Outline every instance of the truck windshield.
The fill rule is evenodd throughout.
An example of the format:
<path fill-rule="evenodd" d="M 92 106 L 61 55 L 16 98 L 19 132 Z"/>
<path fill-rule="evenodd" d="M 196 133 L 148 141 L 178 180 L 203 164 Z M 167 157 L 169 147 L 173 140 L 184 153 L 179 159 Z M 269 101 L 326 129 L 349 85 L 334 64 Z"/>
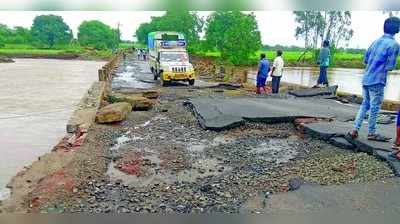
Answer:
<path fill-rule="evenodd" d="M 160 56 L 161 61 L 170 62 L 187 62 L 188 60 L 188 54 L 184 52 L 162 52 Z"/>

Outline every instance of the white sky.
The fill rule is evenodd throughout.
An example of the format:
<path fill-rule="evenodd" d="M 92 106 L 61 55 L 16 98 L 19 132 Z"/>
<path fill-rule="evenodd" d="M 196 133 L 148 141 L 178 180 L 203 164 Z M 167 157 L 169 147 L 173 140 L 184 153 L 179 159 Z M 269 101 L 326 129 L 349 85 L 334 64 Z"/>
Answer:
<path fill-rule="evenodd" d="M 62 16 L 64 20 L 71 28 L 76 36 L 78 27 L 81 22 L 85 20 L 99 20 L 113 27 L 117 27 L 118 22 L 121 26 L 122 38 L 126 40 L 132 40 L 135 31 L 141 23 L 150 21 L 151 16 L 159 16 L 164 13 L 160 11 L 57 11 L 53 12 L 47 11 L 42 12 L 38 11 L 0 11 L 0 23 L 5 24 L 12 27 L 17 26 L 30 27 L 35 16 L 43 14 L 54 14 Z M 261 33 L 263 44 L 273 45 L 277 44 L 286 45 L 294 45 L 303 46 L 303 41 L 295 39 L 294 34 L 295 26 L 294 17 L 291 11 L 256 11 L 255 13 Z M 383 22 L 387 16 L 380 11 L 352 11 L 352 26 L 354 30 L 354 35 L 348 46 L 353 47 L 367 48 L 371 42 L 382 35 L 383 29 Z M 200 11 L 198 14 L 205 17 L 211 12 Z M 399 36 L 395 38 L 399 41 Z"/>

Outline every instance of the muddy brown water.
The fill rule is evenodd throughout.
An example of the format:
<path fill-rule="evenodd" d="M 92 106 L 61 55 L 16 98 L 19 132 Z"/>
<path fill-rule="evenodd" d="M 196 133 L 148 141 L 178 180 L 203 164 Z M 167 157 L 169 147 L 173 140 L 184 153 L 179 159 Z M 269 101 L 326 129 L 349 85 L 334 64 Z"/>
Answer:
<path fill-rule="evenodd" d="M 337 68 L 333 69 L 329 69 L 328 74 L 328 78 L 331 85 L 339 85 L 338 91 L 341 92 L 351 94 L 362 95 L 362 87 L 361 83 L 364 70 L 362 69 L 350 69 Z M 305 67 L 307 68 L 299 67 L 293 67 L 289 68 L 285 68 L 283 73 L 282 82 L 304 86 L 309 87 L 316 85 L 318 79 L 319 73 L 319 69 L 317 68 Z M 399 88 L 400 82 L 400 71 L 398 70 L 389 73 L 387 84 L 385 91 L 385 99 L 387 100 L 400 101 L 400 92 Z M 255 83 L 255 79 L 256 71 L 252 71 L 250 74 L 249 79 Z M 269 76 L 269 81 L 271 79 Z"/>
<path fill-rule="evenodd" d="M 48 152 L 65 133 L 65 126 L 75 106 L 93 82 L 97 80 L 97 71 L 105 62 L 69 60 L 27 59 L 15 59 L 16 63 L 0 64 L 0 147 L 1 151 L 0 162 L 0 200 L 8 196 L 8 191 L 5 187 L 12 177 L 25 166 L 29 165 L 40 156 Z"/>

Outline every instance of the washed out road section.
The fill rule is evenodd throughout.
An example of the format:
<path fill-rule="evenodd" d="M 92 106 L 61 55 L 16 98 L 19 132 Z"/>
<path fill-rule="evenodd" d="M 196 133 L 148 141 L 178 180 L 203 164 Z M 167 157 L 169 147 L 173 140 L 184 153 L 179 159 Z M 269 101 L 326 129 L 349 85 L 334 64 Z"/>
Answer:
<path fill-rule="evenodd" d="M 18 172 L 24 166 L 28 165 L 39 156 L 49 151 L 65 133 L 65 125 L 75 106 L 93 82 L 96 81 L 98 76 L 97 71 L 105 62 L 87 61 L 67 60 L 29 59 L 16 59 L 14 63 L 0 65 L 0 126 L 2 130 L 0 132 L 0 147 L 1 151 L 0 162 L 0 199 L 7 196 L 7 190 L 5 187 L 10 178 Z"/>
<path fill-rule="evenodd" d="M 245 120 L 259 121 L 271 123 L 284 122 L 290 122 L 299 117 L 335 118 L 341 121 L 353 120 L 359 108 L 355 105 L 347 105 L 341 104 L 333 100 L 319 99 L 315 98 L 309 99 L 303 99 L 290 97 L 276 98 L 272 97 L 270 98 L 260 97 L 256 98 L 252 97 L 213 98 L 206 97 L 192 99 L 187 103 L 194 109 L 195 113 L 199 119 L 200 123 L 204 128 L 212 130 L 220 130 L 232 127 L 232 125 L 239 124 Z"/>
<path fill-rule="evenodd" d="M 390 159 L 389 154 L 391 151 L 391 143 L 371 141 L 367 139 L 367 124 L 361 129 L 359 138 L 353 139 L 347 137 L 347 133 L 353 129 L 353 121 L 358 111 L 359 105 L 351 104 L 344 104 L 334 100 L 319 98 L 297 98 L 286 96 L 282 97 L 234 97 L 230 98 L 224 97 L 219 98 L 203 97 L 195 98 L 190 100 L 186 103 L 194 112 L 201 126 L 205 129 L 219 131 L 233 128 L 244 124 L 246 120 L 259 122 L 272 123 L 293 122 L 299 118 L 314 118 L 323 120 L 300 124 L 307 134 L 310 134 L 315 137 L 329 142 L 341 148 L 350 149 L 357 151 L 361 151 L 376 155 L 379 158 L 388 162 L 393 169 L 396 175 L 400 176 L 400 161 Z M 385 118 L 389 118 L 388 122 L 381 122 L 387 119 L 379 119 L 378 123 L 384 123 L 379 125 L 379 132 L 394 139 L 395 131 L 394 116 L 389 112 L 383 112 L 378 116 Z"/>

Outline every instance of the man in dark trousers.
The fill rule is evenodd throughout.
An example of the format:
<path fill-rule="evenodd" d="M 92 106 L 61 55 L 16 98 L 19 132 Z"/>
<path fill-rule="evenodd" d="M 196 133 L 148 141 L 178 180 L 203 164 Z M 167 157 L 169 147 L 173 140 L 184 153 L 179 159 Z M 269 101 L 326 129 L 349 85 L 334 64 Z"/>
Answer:
<path fill-rule="evenodd" d="M 258 68 L 257 78 L 257 82 L 256 86 L 257 88 L 256 92 L 257 94 L 261 94 L 261 89 L 263 89 L 264 93 L 266 92 L 265 85 L 266 87 L 266 82 L 268 74 L 269 70 L 270 71 L 268 59 L 267 61 L 266 56 L 263 52 L 260 56 L 260 60 Z"/>
<path fill-rule="evenodd" d="M 329 41 L 325 40 L 323 43 L 323 47 L 320 50 L 320 51 L 317 63 L 318 63 L 320 67 L 320 71 L 319 78 L 317 82 L 317 87 L 322 87 L 327 86 L 329 85 L 328 81 L 327 72 L 327 68 L 329 67 L 330 63 L 330 56 Z"/>
<path fill-rule="evenodd" d="M 377 117 L 384 99 L 384 92 L 386 84 L 388 71 L 395 69 L 398 55 L 400 54 L 400 46 L 396 41 L 394 37 L 400 31 L 400 19 L 397 17 L 390 17 L 384 21 L 384 35 L 372 43 L 365 55 L 364 62 L 367 66 L 362 80 L 363 96 L 363 101 L 362 103 L 354 124 L 354 130 L 349 133 L 352 138 L 356 138 L 368 111 L 369 111 L 368 124 L 368 139 L 375 141 L 388 141 L 391 139 L 376 133 L 376 123 Z"/>
<path fill-rule="evenodd" d="M 274 60 L 272 69 L 271 73 L 272 79 L 272 93 L 276 94 L 279 93 L 280 81 L 283 73 L 284 63 L 282 56 L 283 52 L 280 50 L 277 51 L 277 56 Z"/>

